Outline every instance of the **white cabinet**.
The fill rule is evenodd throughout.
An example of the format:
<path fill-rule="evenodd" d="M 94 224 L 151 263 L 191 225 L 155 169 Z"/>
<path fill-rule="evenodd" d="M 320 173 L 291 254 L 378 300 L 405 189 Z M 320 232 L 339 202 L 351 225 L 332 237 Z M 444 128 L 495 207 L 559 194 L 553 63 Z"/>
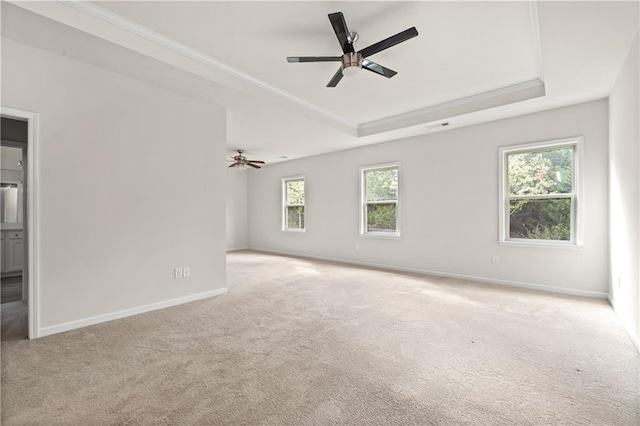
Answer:
<path fill-rule="evenodd" d="M 17 235 L 19 233 L 11 232 L 15 236 L 10 236 L 7 242 L 7 266 L 9 272 L 13 272 L 22 271 L 23 267 L 24 255 L 24 241 L 22 237 L 22 231 Z"/>
<path fill-rule="evenodd" d="M 23 231 L 2 231 L 2 273 L 8 273 L 21 272 L 24 264 L 24 246 Z"/>

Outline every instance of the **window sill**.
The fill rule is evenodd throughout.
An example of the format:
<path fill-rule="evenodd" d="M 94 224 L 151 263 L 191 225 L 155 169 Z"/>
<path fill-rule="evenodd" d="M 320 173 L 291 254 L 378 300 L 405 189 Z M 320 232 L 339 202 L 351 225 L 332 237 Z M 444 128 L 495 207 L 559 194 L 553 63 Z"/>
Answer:
<path fill-rule="evenodd" d="M 281 229 L 281 232 L 286 233 L 305 233 L 306 231 L 306 229 Z"/>
<path fill-rule="evenodd" d="M 389 234 L 379 233 L 360 233 L 359 235 L 360 237 L 371 238 L 392 239 L 400 239 L 400 234 L 398 233 Z"/>
<path fill-rule="evenodd" d="M 520 247 L 527 248 L 561 249 L 566 250 L 584 250 L 584 244 L 569 244 L 557 243 L 559 244 L 540 242 L 533 242 L 525 241 L 527 242 L 511 241 L 497 241 L 500 246 Z"/>

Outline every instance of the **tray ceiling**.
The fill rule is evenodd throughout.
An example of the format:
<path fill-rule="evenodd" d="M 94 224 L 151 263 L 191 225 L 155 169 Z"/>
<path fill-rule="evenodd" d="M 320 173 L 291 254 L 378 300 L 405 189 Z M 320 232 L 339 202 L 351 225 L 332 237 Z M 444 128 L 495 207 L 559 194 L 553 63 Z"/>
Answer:
<path fill-rule="evenodd" d="M 540 77 L 541 66 L 536 42 L 537 24 L 529 2 L 417 2 L 403 3 L 367 2 L 95 2 L 100 6 L 208 55 L 261 82 L 338 116 L 348 122 L 360 124 L 535 80 Z M 355 49 L 360 49 L 413 26 L 418 29 L 420 36 L 375 55 L 371 59 L 398 72 L 395 77 L 388 79 L 365 71 L 342 81 L 334 90 L 324 87 L 339 67 L 337 63 L 288 64 L 285 56 L 338 56 L 341 51 L 326 14 L 337 11 L 343 11 L 350 30 L 360 34 Z"/>

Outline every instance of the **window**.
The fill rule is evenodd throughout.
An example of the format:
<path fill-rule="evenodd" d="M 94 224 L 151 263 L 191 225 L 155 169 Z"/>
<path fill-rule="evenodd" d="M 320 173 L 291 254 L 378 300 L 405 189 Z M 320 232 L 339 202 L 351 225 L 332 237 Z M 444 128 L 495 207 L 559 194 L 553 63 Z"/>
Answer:
<path fill-rule="evenodd" d="M 361 171 L 361 234 L 366 235 L 380 235 L 399 236 L 398 215 L 398 195 L 399 189 L 398 168 L 398 164 L 386 165 L 362 168 Z"/>
<path fill-rule="evenodd" d="M 573 245 L 580 245 L 582 241 L 581 228 L 582 224 L 579 181 L 579 168 L 581 160 L 582 138 L 576 138 L 547 142 L 500 148 L 501 172 L 500 238 L 501 242 Z"/>
<path fill-rule="evenodd" d="M 305 182 L 303 177 L 299 177 L 295 178 L 291 178 L 283 179 L 283 223 L 282 230 L 305 231 Z"/>

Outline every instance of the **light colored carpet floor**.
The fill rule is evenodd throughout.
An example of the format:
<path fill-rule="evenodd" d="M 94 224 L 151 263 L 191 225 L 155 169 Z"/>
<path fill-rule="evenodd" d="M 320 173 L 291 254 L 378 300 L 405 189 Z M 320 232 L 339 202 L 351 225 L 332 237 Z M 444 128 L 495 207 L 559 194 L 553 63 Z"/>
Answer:
<path fill-rule="evenodd" d="M 2 415 L 5 425 L 187 425 L 191 424 L 280 425 L 376 424 L 387 425 L 637 425 L 640 418 L 639 393 L 639 355 L 606 302 L 406 273 L 397 273 L 244 251 L 228 254 L 228 295 L 30 341 L 19 339 L 25 329 L 22 303 L 2 305 Z"/>

